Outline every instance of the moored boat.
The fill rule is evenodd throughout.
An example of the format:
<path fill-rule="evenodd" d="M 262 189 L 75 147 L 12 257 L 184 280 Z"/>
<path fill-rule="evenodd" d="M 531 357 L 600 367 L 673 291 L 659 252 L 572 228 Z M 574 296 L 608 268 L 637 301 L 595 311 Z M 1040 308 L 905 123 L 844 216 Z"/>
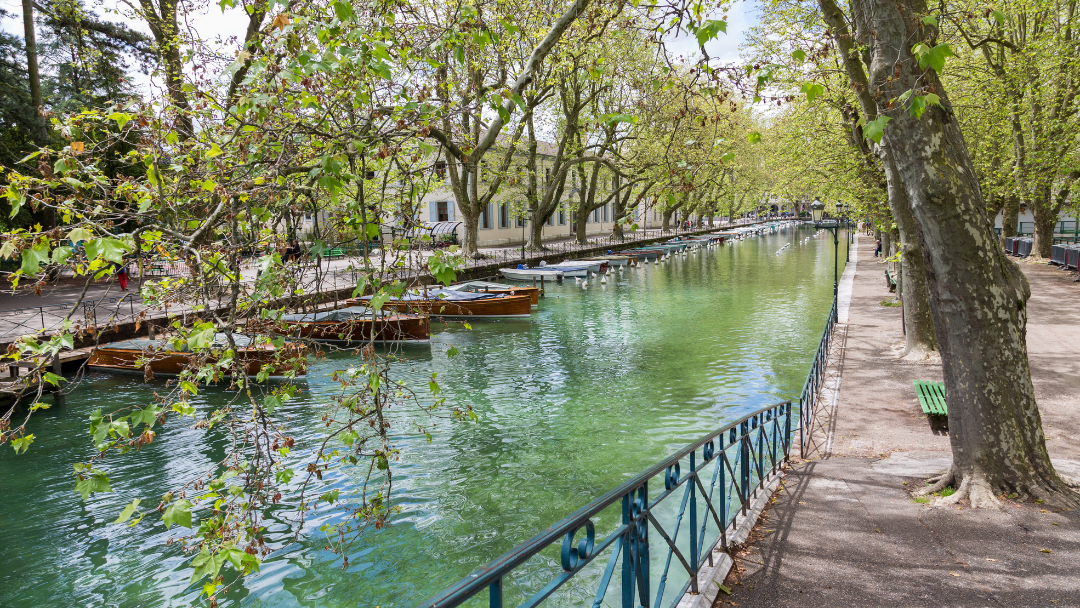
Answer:
<path fill-rule="evenodd" d="M 215 363 L 220 359 L 216 356 L 193 350 L 185 344 L 176 345 L 172 340 L 131 339 L 97 346 L 86 363 L 89 369 L 119 373 L 147 375 L 147 368 L 152 376 L 177 376 L 200 356 L 206 356 L 206 363 Z M 279 378 L 291 375 L 300 376 L 306 375 L 306 347 L 301 344 L 287 342 L 280 348 L 258 339 L 254 340 L 246 335 L 234 334 L 234 341 L 237 346 L 235 357 L 243 366 L 245 375 L 256 378 L 262 371 L 268 370 L 270 378 Z M 214 341 L 211 351 L 219 351 L 227 348 L 228 344 L 224 336 L 220 334 Z"/>
<path fill-rule="evenodd" d="M 325 312 L 283 315 L 282 320 L 289 328 L 291 337 L 307 338 L 323 342 L 354 344 L 400 342 L 428 342 L 430 338 L 430 322 L 428 317 L 421 315 L 389 314 L 374 314 L 370 308 L 355 306 Z"/>
<path fill-rule="evenodd" d="M 607 263 L 610 266 L 626 266 L 629 262 L 628 256 L 623 256 L 612 254 L 609 255 L 595 256 L 588 258 L 584 258 L 585 261 L 599 261 Z"/>
<path fill-rule="evenodd" d="M 538 306 L 540 291 L 539 287 L 525 286 L 517 286 L 499 283 L 483 281 L 469 281 L 444 288 L 450 290 L 477 293 L 486 293 L 516 295 L 529 295 L 531 298 L 532 306 Z"/>
<path fill-rule="evenodd" d="M 438 318 L 487 318 L 510 317 L 528 317 L 531 312 L 531 295 L 486 294 L 439 289 L 413 290 L 399 297 L 392 297 L 382 305 L 382 309 L 423 314 Z M 349 300 L 350 304 L 369 306 L 371 295 L 355 300 Z"/>
<path fill-rule="evenodd" d="M 516 268 L 503 268 L 499 271 L 506 279 L 522 281 L 538 281 L 542 280 L 549 281 L 561 282 L 566 275 L 564 271 L 560 269 L 548 268 L 530 268 L 521 264 Z"/>
<path fill-rule="evenodd" d="M 566 276 L 576 277 L 577 276 L 588 276 L 588 273 L 599 273 L 604 263 L 595 261 L 589 262 L 578 260 L 569 260 L 553 264 L 546 264 L 541 261 L 541 267 L 546 268 L 552 268 L 563 271 Z"/>

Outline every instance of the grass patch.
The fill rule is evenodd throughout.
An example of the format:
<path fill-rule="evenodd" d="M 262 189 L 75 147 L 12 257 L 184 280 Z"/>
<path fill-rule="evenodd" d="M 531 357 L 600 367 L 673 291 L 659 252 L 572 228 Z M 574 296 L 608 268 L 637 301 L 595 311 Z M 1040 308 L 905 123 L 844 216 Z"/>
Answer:
<path fill-rule="evenodd" d="M 892 301 L 888 300 L 880 301 L 880 306 L 891 307 L 898 307 L 903 306 L 901 302 L 893 300 Z"/>
<path fill-rule="evenodd" d="M 926 504 L 930 503 L 931 498 L 924 496 L 913 497 L 913 502 L 922 504 Z"/>

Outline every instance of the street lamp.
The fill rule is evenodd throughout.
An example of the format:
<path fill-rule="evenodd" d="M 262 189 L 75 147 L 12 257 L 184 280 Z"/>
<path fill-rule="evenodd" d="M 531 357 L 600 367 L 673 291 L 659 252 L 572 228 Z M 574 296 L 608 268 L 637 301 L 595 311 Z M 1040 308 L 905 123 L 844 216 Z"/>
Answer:
<path fill-rule="evenodd" d="M 838 292 L 838 233 L 840 225 L 838 219 L 830 225 L 823 226 L 831 231 L 834 237 L 834 300 L 837 296 Z M 825 209 L 825 205 L 821 202 L 819 198 L 815 198 L 814 202 L 810 205 L 813 218 L 816 227 L 821 224 Z"/>

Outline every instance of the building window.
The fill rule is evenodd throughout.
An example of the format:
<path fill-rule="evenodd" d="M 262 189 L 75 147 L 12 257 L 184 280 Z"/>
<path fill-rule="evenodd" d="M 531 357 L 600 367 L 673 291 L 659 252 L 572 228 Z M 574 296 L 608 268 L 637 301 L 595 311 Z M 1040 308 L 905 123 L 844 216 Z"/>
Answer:
<path fill-rule="evenodd" d="M 444 201 L 437 202 L 437 221 L 441 222 L 445 222 L 449 221 L 449 217 L 448 202 Z"/>
<path fill-rule="evenodd" d="M 491 214 L 493 206 L 492 204 L 489 204 L 482 209 L 480 219 L 480 229 L 492 229 L 492 221 Z"/>
<path fill-rule="evenodd" d="M 550 214 L 545 223 L 549 226 L 554 226 L 555 224 L 555 214 Z"/>
<path fill-rule="evenodd" d="M 435 172 L 436 176 L 440 179 L 446 179 L 446 173 L 447 163 L 444 161 L 437 161 L 435 164 Z"/>
<path fill-rule="evenodd" d="M 509 228 L 509 219 L 508 208 L 507 204 L 501 204 L 500 207 L 499 228 Z"/>
<path fill-rule="evenodd" d="M 609 206 L 610 205 L 606 204 L 602 207 L 602 221 L 604 222 L 608 222 L 609 220 Z"/>
<path fill-rule="evenodd" d="M 521 228 L 525 226 L 525 222 L 524 218 L 517 218 L 516 221 L 516 227 Z"/>
<path fill-rule="evenodd" d="M 566 214 L 564 209 L 559 209 L 558 214 L 558 224 L 561 225 L 565 225 L 566 223 Z"/>
<path fill-rule="evenodd" d="M 545 167 L 544 180 L 543 188 L 550 187 L 551 183 L 551 171 L 550 167 Z"/>

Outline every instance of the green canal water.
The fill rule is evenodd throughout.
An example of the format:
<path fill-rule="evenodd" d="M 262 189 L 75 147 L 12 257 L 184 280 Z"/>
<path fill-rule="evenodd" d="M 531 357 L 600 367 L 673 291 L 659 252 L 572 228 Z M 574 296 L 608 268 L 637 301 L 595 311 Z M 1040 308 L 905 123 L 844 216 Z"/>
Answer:
<path fill-rule="evenodd" d="M 833 245 L 828 233 L 803 243 L 813 229 L 792 228 L 615 275 L 606 284 L 551 286 L 530 320 L 476 321 L 472 327 L 435 330 L 431 347 L 409 347 L 410 363 L 398 372 L 419 381 L 435 370 L 451 403 L 472 403 L 480 421 L 439 423 L 432 442 L 401 436 L 402 461 L 396 468 L 396 503 L 403 509 L 390 526 L 367 534 L 354 545 L 348 569 L 320 543 L 319 519 L 309 521 L 304 539 L 282 550 L 222 599 L 227 606 L 413 606 L 696 438 L 760 406 L 797 397 L 825 323 L 832 297 Z M 133 528 L 110 523 L 133 497 L 152 503 L 189 471 L 194 475 L 222 456 L 228 437 L 172 420 L 142 452 L 105 460 L 116 492 L 94 495 L 84 504 L 73 490 L 72 463 L 87 460 L 93 454 L 86 428 L 89 411 L 148 402 L 155 386 L 135 377 L 91 374 L 62 406 L 35 415 L 27 431 L 37 436 L 30 452 L 16 457 L 7 445 L 0 452 L 0 606 L 182 606 L 198 601 L 182 551 L 163 545 L 170 536 L 155 513 Z M 307 394 L 284 407 L 301 442 L 317 439 L 323 429 L 316 406 L 336 391 L 326 375 L 347 365 L 345 354 L 311 362 Z M 556 559 L 535 559 L 514 584 L 531 586 L 558 571 Z M 200 390 L 198 407 L 207 412 L 230 396 L 222 389 Z M 354 479 L 335 479 L 344 494 L 355 487 Z M 462 354 L 447 358 L 451 345 Z M 271 529 L 285 530 L 284 519 Z"/>

